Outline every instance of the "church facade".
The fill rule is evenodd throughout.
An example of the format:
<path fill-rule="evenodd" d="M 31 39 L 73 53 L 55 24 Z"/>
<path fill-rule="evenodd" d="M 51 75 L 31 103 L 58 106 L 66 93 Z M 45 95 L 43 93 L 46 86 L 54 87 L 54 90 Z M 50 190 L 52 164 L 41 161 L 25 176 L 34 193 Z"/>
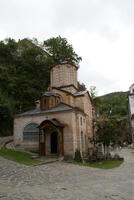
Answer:
<path fill-rule="evenodd" d="M 14 145 L 26 149 L 39 150 L 39 154 L 42 156 L 56 155 L 73 158 L 75 153 L 76 149 L 80 150 L 82 155 L 87 152 L 90 145 L 90 139 L 92 138 L 93 130 L 93 112 L 92 101 L 88 91 L 84 91 L 78 92 L 78 86 L 77 75 L 78 67 L 74 65 L 67 63 L 64 63 L 55 65 L 51 69 L 50 76 L 50 87 L 48 91 L 41 95 L 40 99 L 36 101 L 36 108 L 27 112 L 16 115 L 14 119 Z"/>

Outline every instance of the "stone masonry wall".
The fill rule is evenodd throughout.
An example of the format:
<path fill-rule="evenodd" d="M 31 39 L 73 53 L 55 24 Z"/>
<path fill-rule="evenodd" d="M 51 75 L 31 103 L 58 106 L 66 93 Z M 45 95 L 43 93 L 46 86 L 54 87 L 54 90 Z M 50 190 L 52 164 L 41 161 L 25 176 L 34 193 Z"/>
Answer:
<path fill-rule="evenodd" d="M 73 86 L 70 86 L 62 88 L 64 90 L 69 92 L 73 94 L 77 92 L 77 91 Z"/>
<path fill-rule="evenodd" d="M 90 99 L 88 95 L 88 94 L 87 92 L 84 96 L 76 97 L 75 100 L 75 105 L 83 110 L 84 110 L 85 114 L 87 115 L 85 121 L 86 119 L 86 133 L 88 137 L 92 137 L 92 117 L 93 119 L 92 114 L 92 104 Z"/>
<path fill-rule="evenodd" d="M 75 106 L 74 97 L 71 95 L 70 95 L 67 93 L 63 91 L 57 90 L 59 89 L 53 89 L 53 91 L 54 91 L 63 97 L 61 99 L 62 102 L 67 104 L 71 106 Z"/>

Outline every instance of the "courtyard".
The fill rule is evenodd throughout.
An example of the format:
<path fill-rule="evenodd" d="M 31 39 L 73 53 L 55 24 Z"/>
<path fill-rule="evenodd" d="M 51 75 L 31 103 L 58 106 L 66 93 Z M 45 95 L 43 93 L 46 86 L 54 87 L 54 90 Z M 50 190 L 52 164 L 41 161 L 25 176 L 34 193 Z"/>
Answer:
<path fill-rule="evenodd" d="M 98 169 L 61 162 L 55 162 L 50 164 L 35 166 L 28 166 L 22 165 L 12 161 L 0 157 L 0 199 L 5 200 L 45 200 L 49 199 L 54 200 L 58 199 L 59 200 L 97 200 L 95 199 L 104 200 L 134 200 L 134 150 L 130 149 L 123 149 L 121 153 L 124 156 L 125 160 L 123 164 L 120 167 L 108 170 Z"/>

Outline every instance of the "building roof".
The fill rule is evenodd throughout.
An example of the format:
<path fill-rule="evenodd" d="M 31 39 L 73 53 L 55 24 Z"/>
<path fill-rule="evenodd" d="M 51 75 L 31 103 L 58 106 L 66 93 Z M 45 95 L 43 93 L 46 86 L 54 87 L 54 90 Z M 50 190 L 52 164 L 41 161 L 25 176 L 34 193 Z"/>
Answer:
<path fill-rule="evenodd" d="M 47 97 L 52 96 L 61 96 L 55 92 L 51 91 L 46 91 L 46 92 L 41 95 L 44 96 L 49 96 Z"/>
<path fill-rule="evenodd" d="M 75 67 L 77 69 L 80 67 L 78 66 L 73 63 L 67 61 L 63 61 L 61 62 L 56 64 L 51 67 L 51 69 L 56 66 L 59 65 L 65 65 L 66 64 L 71 65 Z"/>
<path fill-rule="evenodd" d="M 74 96 L 82 96 L 87 93 L 87 90 L 83 91 L 82 91 L 74 93 Z"/>
<path fill-rule="evenodd" d="M 50 120 L 45 120 L 42 122 L 41 123 L 39 126 L 39 128 L 45 127 L 44 126 L 44 125 L 50 123 L 54 125 L 56 127 L 64 128 L 66 125 L 61 123 L 61 122 L 56 119 L 52 119 Z"/>
<path fill-rule="evenodd" d="M 88 91 L 86 90 L 78 92 L 77 92 L 73 95 L 76 97 L 78 97 L 83 96 L 87 93 L 89 97 L 91 102 L 92 102 L 92 99 Z"/>
<path fill-rule="evenodd" d="M 65 127 L 65 124 L 63 124 L 59 121 L 56 119 L 51 119 L 53 120 L 48 120 L 57 127 Z"/>
<path fill-rule="evenodd" d="M 76 90 L 77 92 L 78 90 L 79 89 L 72 84 L 68 84 L 70 85 L 63 85 L 59 87 L 56 87 L 62 89 L 69 87 L 74 87 Z"/>
<path fill-rule="evenodd" d="M 134 86 L 134 82 L 129 88 L 129 89 Z"/>
<path fill-rule="evenodd" d="M 28 111 L 20 114 L 15 115 L 15 117 L 27 116 L 39 114 L 51 113 L 55 112 L 68 111 L 74 109 L 72 107 L 66 104 L 62 103 L 60 103 L 60 104 L 54 107 L 47 110 L 42 110 L 39 108 Z"/>

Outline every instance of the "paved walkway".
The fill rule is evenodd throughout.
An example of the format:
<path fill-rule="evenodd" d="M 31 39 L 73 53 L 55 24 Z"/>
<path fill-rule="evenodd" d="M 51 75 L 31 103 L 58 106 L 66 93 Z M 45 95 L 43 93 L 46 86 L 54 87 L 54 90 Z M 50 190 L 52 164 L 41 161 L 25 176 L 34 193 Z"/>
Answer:
<path fill-rule="evenodd" d="M 56 162 L 51 164 L 33 167 L 24 166 L 11 161 L 9 161 L 0 157 L 0 199 L 5 200 L 55 200 L 119 200 L 134 200 L 134 150 L 126 149 L 121 151 L 125 157 L 125 163 L 118 168 L 110 170 L 104 170 L 85 167 L 65 163 L 61 162 Z"/>

